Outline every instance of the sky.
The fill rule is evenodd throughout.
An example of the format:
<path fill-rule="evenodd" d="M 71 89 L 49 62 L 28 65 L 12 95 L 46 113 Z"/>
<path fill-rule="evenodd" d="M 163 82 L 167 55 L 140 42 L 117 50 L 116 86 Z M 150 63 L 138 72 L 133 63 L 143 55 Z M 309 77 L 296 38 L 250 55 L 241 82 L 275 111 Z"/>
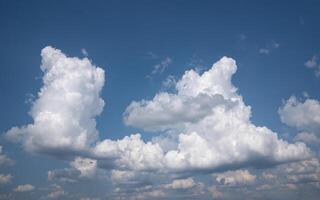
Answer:
<path fill-rule="evenodd" d="M 0 0 L 0 92 L 0 199 L 79 199 L 84 200 L 103 199 L 114 200 L 163 199 L 167 200 L 186 199 L 223 199 L 227 200 L 248 199 L 274 200 L 297 199 L 316 200 L 320 195 L 320 29 L 318 25 L 320 5 L 319 1 L 184 1 L 180 0 L 164 1 L 16 1 Z"/>

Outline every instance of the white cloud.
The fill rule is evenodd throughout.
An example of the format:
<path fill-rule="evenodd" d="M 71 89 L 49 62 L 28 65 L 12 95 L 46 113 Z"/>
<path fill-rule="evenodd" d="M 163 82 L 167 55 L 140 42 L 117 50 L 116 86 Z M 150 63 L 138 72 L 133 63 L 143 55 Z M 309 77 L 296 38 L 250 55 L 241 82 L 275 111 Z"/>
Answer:
<path fill-rule="evenodd" d="M 260 48 L 262 49 L 259 49 L 259 53 L 262 54 L 268 55 L 270 52 L 270 50 L 264 48 Z"/>
<path fill-rule="evenodd" d="M 166 68 L 172 63 L 172 59 L 168 57 L 165 58 L 165 59 L 160 62 L 160 63 L 153 66 L 153 71 L 151 73 L 152 75 L 160 73 L 160 74 L 163 73 Z"/>
<path fill-rule="evenodd" d="M 0 144 L 0 166 L 6 166 L 14 164 L 14 161 L 11 159 L 7 157 L 8 156 L 3 153 L 3 148 Z"/>
<path fill-rule="evenodd" d="M 165 185 L 164 184 L 164 188 L 171 189 L 188 189 L 192 188 L 196 186 L 196 182 L 191 178 L 186 178 L 188 179 L 178 179 L 171 181 L 173 182 Z"/>
<path fill-rule="evenodd" d="M 248 170 L 238 170 L 234 171 L 230 171 L 218 174 L 215 174 L 216 179 L 220 184 L 233 186 L 238 185 L 249 185 L 254 183 L 256 179 L 256 176 L 251 174 Z"/>
<path fill-rule="evenodd" d="M 303 102 L 299 101 L 295 96 L 291 96 L 287 101 L 285 101 L 282 107 L 280 107 L 278 111 L 282 122 L 289 126 L 297 128 L 298 130 L 307 131 L 320 134 L 320 102 L 314 99 L 307 99 Z"/>
<path fill-rule="evenodd" d="M 318 63 L 318 59 L 319 59 L 318 55 L 315 55 L 313 56 L 303 64 L 308 68 L 313 70 L 315 75 L 315 76 L 319 78 L 320 76 L 320 64 Z"/>
<path fill-rule="evenodd" d="M 255 126 L 250 120 L 251 108 L 244 103 L 241 95 L 237 94 L 237 88 L 232 84 L 231 79 L 237 68 L 235 61 L 230 58 L 224 57 L 214 64 L 212 68 L 202 74 L 200 74 L 193 70 L 186 71 L 182 78 L 176 82 L 176 93 L 159 92 L 152 100 L 146 100 L 131 103 L 126 110 L 124 120 L 127 124 L 148 130 L 166 130 L 175 135 L 175 144 L 170 150 L 163 148 L 160 140 L 143 141 L 140 134 L 134 134 L 118 140 L 98 140 L 95 117 L 101 113 L 105 103 L 99 96 L 104 83 L 104 71 L 100 68 L 96 67 L 86 58 L 82 59 L 68 57 L 59 50 L 49 47 L 42 49 L 42 64 L 41 68 L 44 73 L 43 85 L 30 111 L 33 123 L 19 128 L 15 127 L 9 130 L 6 134 L 9 139 L 21 142 L 26 150 L 60 156 L 73 155 L 77 158 L 71 163 L 71 168 L 77 170 L 82 177 L 89 177 L 94 175 L 99 162 L 104 163 L 108 162 L 108 167 L 121 171 L 135 170 L 133 171 L 157 170 L 163 172 L 170 172 L 200 170 L 213 171 L 225 167 L 256 166 L 262 163 L 276 164 L 308 158 L 310 152 L 303 143 L 290 144 L 280 138 L 268 128 Z M 78 157 L 85 154 L 88 158 Z M 49 177 L 55 177 L 53 171 Z"/>
<path fill-rule="evenodd" d="M 9 183 L 12 179 L 12 175 L 8 174 L 7 175 L 3 174 L 0 174 L 0 184 L 5 184 Z"/>
<path fill-rule="evenodd" d="M 104 70 L 95 66 L 86 58 L 82 59 L 68 57 L 59 50 L 51 47 L 46 47 L 41 51 L 42 61 L 41 69 L 44 73 L 43 80 L 43 85 L 31 109 L 30 114 L 33 119 L 33 123 L 20 128 L 14 127 L 6 133 L 7 137 L 12 140 L 22 142 L 25 148 L 29 151 L 43 152 L 56 155 L 69 153 L 86 149 L 91 144 L 96 141 L 98 133 L 96 129 L 96 124 L 95 117 L 101 113 L 104 106 L 104 102 L 99 96 L 104 83 Z"/>
<path fill-rule="evenodd" d="M 92 177 L 96 174 L 97 166 L 97 160 L 95 160 L 88 158 L 76 157 L 74 161 L 72 161 L 70 165 L 74 168 L 80 171 L 80 177 Z"/>
<path fill-rule="evenodd" d="M 308 60 L 306 61 L 304 65 L 309 68 L 314 68 L 318 66 L 318 56 L 315 55 L 313 56 Z"/>
<path fill-rule="evenodd" d="M 294 141 L 299 141 L 303 142 L 307 144 L 314 145 L 320 145 L 320 138 L 318 137 L 313 133 L 303 132 L 298 133 L 294 138 Z"/>
<path fill-rule="evenodd" d="M 84 47 L 83 49 L 82 47 L 81 52 L 85 57 L 88 57 L 89 55 L 86 49 Z"/>
<path fill-rule="evenodd" d="M 25 184 L 23 185 L 18 185 L 14 190 L 14 192 L 26 192 L 34 190 L 35 188 L 33 185 L 29 184 Z"/>
<path fill-rule="evenodd" d="M 124 115 L 124 120 L 127 125 L 135 126 L 150 131 L 158 131 L 169 130 L 179 135 L 176 147 L 177 148 L 164 153 L 166 154 L 158 157 L 157 162 L 163 166 L 170 169 L 211 169 L 211 170 L 228 165 L 240 165 L 246 163 L 250 165 L 260 164 L 261 162 L 276 163 L 280 163 L 295 160 L 304 159 L 309 156 L 309 151 L 303 143 L 290 144 L 283 140 L 278 138 L 277 134 L 265 127 L 258 127 L 251 123 L 250 119 L 251 113 L 250 107 L 245 105 L 241 96 L 237 93 L 237 89 L 231 82 L 232 75 L 236 72 L 237 68 L 234 60 L 230 58 L 225 57 L 213 65 L 213 67 L 201 75 L 193 70 L 187 71 L 180 80 L 176 84 L 177 93 L 174 94 L 163 92 L 158 93 L 152 100 L 143 100 L 139 102 L 132 102 L 128 107 Z M 161 153 L 160 149 L 157 153 Z"/>

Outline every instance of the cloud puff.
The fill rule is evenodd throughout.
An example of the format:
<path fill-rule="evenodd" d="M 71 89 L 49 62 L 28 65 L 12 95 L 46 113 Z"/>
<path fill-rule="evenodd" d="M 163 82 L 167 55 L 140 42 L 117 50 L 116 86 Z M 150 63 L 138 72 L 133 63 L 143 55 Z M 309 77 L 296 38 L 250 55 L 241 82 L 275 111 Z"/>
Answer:
<path fill-rule="evenodd" d="M 48 46 L 41 51 L 42 61 L 41 69 L 44 73 L 43 78 L 43 85 L 38 94 L 38 97 L 33 104 L 30 113 L 34 123 L 19 128 L 15 127 L 9 130 L 6 134 L 10 140 L 22 142 L 27 151 L 40 152 L 57 155 L 60 153 L 64 155 L 68 152 L 79 151 L 85 149 L 97 139 L 98 133 L 96 129 L 96 124 L 95 117 L 101 113 L 104 106 L 104 102 L 99 96 L 104 83 L 104 71 L 100 68 L 95 66 L 86 58 L 81 59 L 68 57 L 59 50 Z"/>
<path fill-rule="evenodd" d="M 315 75 L 315 76 L 319 78 L 320 76 L 320 65 L 318 61 L 319 59 L 318 55 L 315 55 L 313 56 L 303 64 L 308 68 L 313 70 Z"/>
<path fill-rule="evenodd" d="M 312 132 L 317 134 L 319 133 L 320 135 L 320 102 L 314 99 L 307 99 L 303 102 L 299 101 L 295 96 L 291 96 L 284 104 L 282 107 L 280 107 L 278 111 L 282 122 L 289 126 L 296 128 L 299 130 L 303 130 Z"/>
<path fill-rule="evenodd" d="M 196 183 L 192 178 L 189 178 L 185 179 L 177 179 L 172 181 L 172 183 L 164 185 L 164 188 L 171 189 L 189 189 L 195 186 L 196 184 Z"/>
<path fill-rule="evenodd" d="M 23 185 L 18 185 L 14 190 L 14 192 L 25 192 L 34 190 L 35 188 L 33 185 L 29 184 L 25 184 Z"/>
<path fill-rule="evenodd" d="M 251 174 L 248 170 L 238 170 L 234 171 L 230 171 L 214 175 L 216 176 L 216 179 L 220 184 L 233 186 L 238 185 L 249 185 L 254 183 L 256 179 L 256 176 Z"/>
<path fill-rule="evenodd" d="M 187 71 L 177 83 L 176 88 L 177 92 L 173 94 L 163 92 L 159 93 L 151 100 L 144 100 L 137 102 L 132 102 L 128 107 L 124 115 L 125 124 L 151 131 L 159 131 L 168 130 L 172 133 L 176 133 L 178 137 L 176 148 L 165 153 L 162 159 L 158 159 L 158 163 L 167 168 L 174 170 L 181 170 L 202 169 L 213 170 L 224 166 L 259 165 L 263 163 L 273 164 L 308 158 L 310 152 L 303 143 L 290 144 L 283 140 L 278 138 L 277 134 L 265 127 L 258 127 L 251 123 L 250 119 L 251 113 L 250 107 L 245 105 L 241 96 L 237 93 L 237 89 L 231 82 L 232 75 L 236 72 L 237 68 L 235 61 L 231 58 L 223 57 L 221 60 L 214 64 L 212 68 L 205 72 L 201 75 L 193 70 Z"/>
<path fill-rule="evenodd" d="M 4 175 L 6 174 L 0 174 L 0 184 L 6 184 L 10 182 L 12 178 L 12 175 L 10 174 Z"/>

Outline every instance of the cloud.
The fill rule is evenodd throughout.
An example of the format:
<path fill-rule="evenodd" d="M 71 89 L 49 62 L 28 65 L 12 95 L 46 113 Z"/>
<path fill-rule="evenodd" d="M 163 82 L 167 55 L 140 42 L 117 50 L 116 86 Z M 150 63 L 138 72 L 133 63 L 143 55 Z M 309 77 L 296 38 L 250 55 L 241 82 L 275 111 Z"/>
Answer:
<path fill-rule="evenodd" d="M 97 161 L 89 158 L 76 157 L 74 161 L 71 162 L 71 166 L 79 171 L 80 171 L 80 176 L 83 177 L 92 177 L 96 174 L 97 166 Z"/>
<path fill-rule="evenodd" d="M 160 73 L 160 74 L 163 73 L 166 68 L 172 63 L 172 59 L 169 57 L 167 57 L 160 62 L 160 63 L 153 66 L 153 72 L 152 70 L 151 75 L 154 75 Z"/>
<path fill-rule="evenodd" d="M 6 174 L 0 174 L 0 184 L 5 184 L 9 183 L 12 179 L 12 175 L 10 174 L 4 175 Z"/>
<path fill-rule="evenodd" d="M 281 121 L 287 125 L 299 129 L 297 130 L 308 131 L 315 133 L 320 133 L 320 102 L 314 99 L 307 99 L 303 102 L 299 101 L 295 96 L 291 96 L 287 101 L 285 101 L 283 105 L 279 108 L 278 112 L 280 116 Z"/>
<path fill-rule="evenodd" d="M 214 175 L 215 177 L 216 175 L 216 179 L 220 184 L 232 186 L 241 185 L 249 185 L 254 183 L 256 179 L 256 176 L 251 174 L 248 170 L 237 170 L 235 171 L 230 171 Z"/>
<path fill-rule="evenodd" d="M 47 198 L 56 199 L 57 199 L 68 194 L 68 193 L 64 191 L 62 187 L 58 185 L 53 185 L 53 189 L 47 196 Z"/>
<path fill-rule="evenodd" d="M 260 48 L 262 49 L 259 49 L 259 53 L 262 54 L 268 55 L 270 52 L 270 50 L 264 48 Z"/>
<path fill-rule="evenodd" d="M 300 141 L 310 145 L 319 145 L 320 147 L 320 138 L 318 137 L 313 133 L 303 132 L 298 133 L 294 138 L 294 141 Z"/>
<path fill-rule="evenodd" d="M 167 152 L 162 156 L 158 156 L 157 163 L 172 170 L 189 170 L 201 169 L 214 170 L 222 167 L 247 165 L 256 166 L 267 163 L 272 164 L 281 163 L 308 158 L 310 154 L 308 148 L 302 143 L 290 144 L 283 140 L 278 138 L 277 134 L 265 127 L 258 127 L 251 123 L 250 119 L 251 113 L 251 108 L 244 103 L 242 97 L 237 93 L 237 89 L 231 82 L 232 75 L 236 73 L 237 67 L 235 62 L 232 58 L 223 57 L 221 60 L 214 64 L 212 68 L 205 72 L 201 75 L 193 70 L 187 71 L 183 76 L 176 84 L 176 93 L 159 92 L 152 100 L 143 100 L 136 102 L 132 102 L 127 108 L 124 114 L 124 122 L 128 125 L 134 126 L 149 131 L 167 131 L 177 134 L 176 148 Z M 148 144 L 154 146 L 160 142 L 153 144 Z M 157 153 L 161 153 L 160 149 Z"/>
<path fill-rule="evenodd" d="M 315 75 L 315 76 L 319 78 L 320 76 L 320 64 L 318 63 L 318 59 L 319 59 L 318 55 L 315 55 L 313 56 L 303 64 L 308 68 L 313 70 Z"/>
<path fill-rule="evenodd" d="M 90 179 L 97 178 L 98 172 L 99 172 L 97 164 L 97 160 L 86 158 L 81 157 L 77 156 L 74 160 L 70 162 L 70 168 L 59 169 L 51 170 L 48 171 L 48 180 L 51 181 L 56 181 L 68 183 L 73 183 L 81 180 L 82 179 Z"/>
<path fill-rule="evenodd" d="M 200 74 L 193 70 L 186 71 L 182 78 L 175 83 L 176 91 L 172 93 L 160 92 L 151 100 L 144 100 L 130 103 L 124 115 L 125 124 L 148 130 L 162 133 L 163 137 L 144 141 L 139 133 L 116 140 L 106 139 L 102 141 L 98 139 L 95 117 L 101 113 L 105 102 L 100 98 L 100 93 L 104 84 L 104 71 L 100 68 L 95 66 L 86 58 L 81 59 L 68 57 L 59 50 L 51 47 L 45 47 L 41 53 L 42 59 L 43 85 L 30 111 L 33 123 L 20 127 L 14 127 L 7 132 L 6 136 L 13 141 L 20 142 L 27 151 L 47 154 L 59 157 L 67 155 L 73 160 L 70 164 L 70 168 L 48 171 L 48 179 L 72 182 L 82 178 L 96 177 L 98 168 L 113 170 L 113 180 L 131 179 L 129 171 L 140 174 L 145 173 L 158 172 L 162 174 L 202 172 L 209 173 L 226 170 L 242 168 L 248 166 L 257 167 L 307 159 L 310 155 L 309 149 L 302 143 L 291 144 L 278 138 L 277 134 L 266 127 L 255 126 L 251 121 L 251 108 L 245 104 L 241 95 L 237 93 L 237 88 L 232 84 L 231 80 L 237 69 L 234 59 L 224 57 L 214 64 L 212 68 Z M 57 190 L 52 194 L 65 194 L 63 190 Z M 164 147 L 165 143 L 172 143 L 170 148 Z"/>
<path fill-rule="evenodd" d="M 215 199 L 223 197 L 223 193 L 221 191 L 220 192 L 216 186 L 210 186 L 212 187 L 208 187 L 208 191 L 209 191 L 213 199 Z"/>
<path fill-rule="evenodd" d="M 81 52 L 85 57 L 88 57 L 89 55 L 86 49 L 84 47 L 83 49 L 82 47 Z"/>
<path fill-rule="evenodd" d="M 12 191 L 17 192 L 26 192 L 34 190 L 35 188 L 33 185 L 29 184 L 25 184 L 23 185 L 19 185 Z"/>
<path fill-rule="evenodd" d="M 44 74 L 42 79 L 43 85 L 38 94 L 38 97 L 33 104 L 30 113 L 34 123 L 19 127 L 12 127 L 5 135 L 12 141 L 21 142 L 27 151 L 51 154 L 57 156 L 84 150 L 97 140 L 98 133 L 96 129 L 96 124 L 95 117 L 101 113 L 104 106 L 104 102 L 100 97 L 100 93 L 104 83 L 104 71 L 100 68 L 95 66 L 86 58 L 81 59 L 68 57 L 59 50 L 48 46 L 41 51 L 42 61 L 41 69 Z"/>
<path fill-rule="evenodd" d="M 192 188 L 196 186 L 196 182 L 191 178 L 186 178 L 188 179 L 177 179 L 172 181 L 172 183 L 168 184 L 167 184 L 163 187 L 169 189 L 175 189 L 173 190 L 180 189 L 188 189 Z"/>
<path fill-rule="evenodd" d="M 9 166 L 15 163 L 14 162 L 14 161 L 6 156 L 7 155 L 3 154 L 3 148 L 0 144 L 0 166 Z"/>

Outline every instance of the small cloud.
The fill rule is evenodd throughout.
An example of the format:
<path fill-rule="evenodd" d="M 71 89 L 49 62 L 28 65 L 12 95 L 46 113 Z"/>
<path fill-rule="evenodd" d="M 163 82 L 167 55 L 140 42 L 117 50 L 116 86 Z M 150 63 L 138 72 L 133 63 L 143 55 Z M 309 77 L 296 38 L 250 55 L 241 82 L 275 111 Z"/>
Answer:
<path fill-rule="evenodd" d="M 86 49 L 84 47 L 83 49 L 82 47 L 81 52 L 85 57 L 88 57 L 89 55 Z"/>
<path fill-rule="evenodd" d="M 67 195 L 67 192 L 64 191 L 62 187 L 58 185 L 54 185 L 54 186 L 53 190 L 49 193 L 47 197 L 53 199 L 57 199 L 62 196 Z"/>
<path fill-rule="evenodd" d="M 269 50 L 265 48 L 261 48 L 260 50 L 259 48 L 259 53 L 262 54 L 268 55 L 270 52 Z"/>
<path fill-rule="evenodd" d="M 305 62 L 304 64 L 307 68 L 315 70 L 314 71 L 314 73 L 316 77 L 320 78 L 320 63 L 318 62 L 319 56 L 317 55 L 313 55 L 310 59 Z"/>
<path fill-rule="evenodd" d="M 318 57 L 319 56 L 315 55 L 313 56 L 308 60 L 303 64 L 308 68 L 314 68 L 318 66 Z"/>
<path fill-rule="evenodd" d="M 168 57 L 165 58 L 165 59 L 160 62 L 160 63 L 153 66 L 153 71 L 150 73 L 153 75 L 160 73 L 160 74 L 164 72 L 167 67 L 172 63 L 172 59 Z"/>
<path fill-rule="evenodd" d="M 12 178 L 12 175 L 11 174 L 3 175 L 5 174 L 0 174 L 0 184 L 6 184 L 10 182 L 11 182 Z"/>
<path fill-rule="evenodd" d="M 275 48 L 279 48 L 280 46 L 280 44 L 276 42 L 273 42 L 272 46 Z"/>
<path fill-rule="evenodd" d="M 268 55 L 269 54 L 275 49 L 278 49 L 280 47 L 280 43 L 273 41 L 272 42 L 268 42 L 264 48 L 260 48 L 259 51 L 260 54 Z"/>
<path fill-rule="evenodd" d="M 152 52 L 149 52 L 146 54 L 146 58 L 149 59 L 157 59 L 160 57 L 158 55 Z"/>
<path fill-rule="evenodd" d="M 242 41 L 246 40 L 247 38 L 248 37 L 244 34 L 239 34 L 241 35 L 238 35 L 239 40 Z"/>
<path fill-rule="evenodd" d="M 18 185 L 14 190 L 14 192 L 25 192 L 34 190 L 35 188 L 33 185 L 29 184 L 25 184 L 23 185 Z"/>

